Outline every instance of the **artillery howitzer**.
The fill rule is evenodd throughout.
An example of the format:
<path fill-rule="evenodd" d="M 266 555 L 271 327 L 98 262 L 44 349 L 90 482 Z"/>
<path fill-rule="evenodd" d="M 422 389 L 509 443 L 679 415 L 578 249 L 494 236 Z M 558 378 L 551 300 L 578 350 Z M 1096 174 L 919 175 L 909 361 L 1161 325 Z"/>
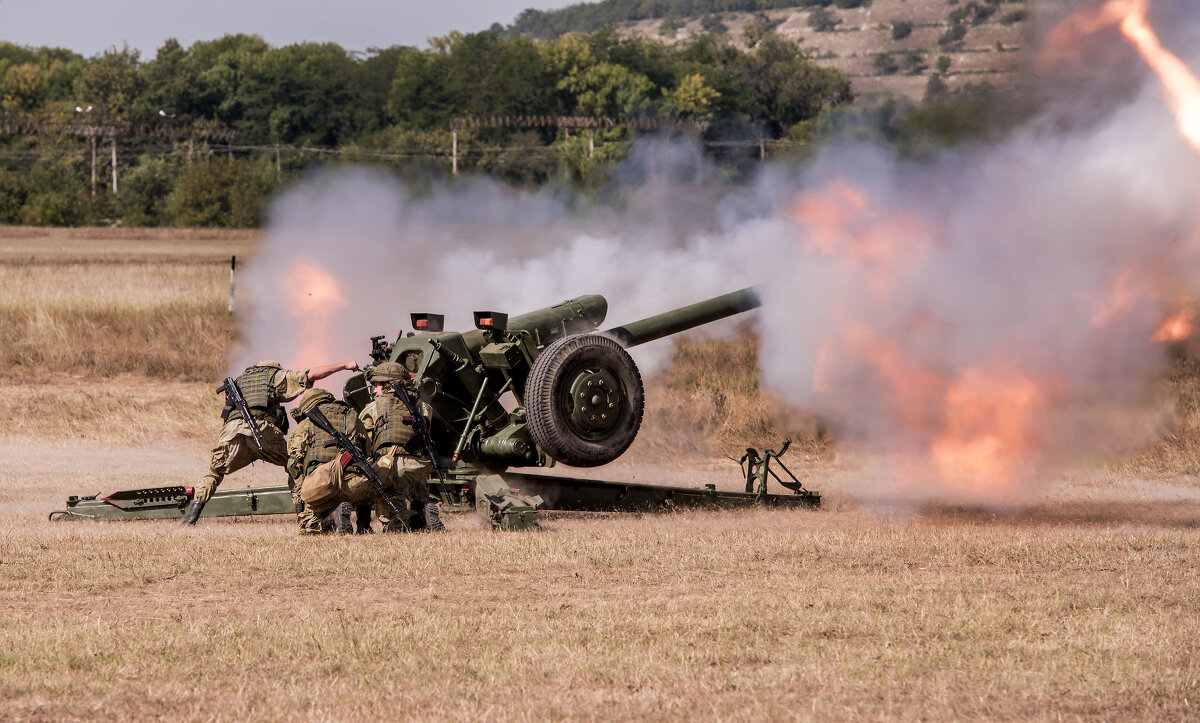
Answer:
<path fill-rule="evenodd" d="M 382 337 L 372 338 L 373 362 L 397 361 L 412 373 L 417 396 L 431 411 L 429 429 L 447 480 L 444 487 L 433 479 L 430 491 L 451 507 L 473 506 L 501 529 L 532 527 L 534 509 L 575 510 L 647 509 L 700 504 L 733 505 L 750 503 L 819 505 L 819 493 L 800 488 L 787 495 L 717 491 L 714 484 L 699 488 L 631 484 L 510 472 L 512 467 L 599 466 L 617 459 L 632 444 L 640 428 L 645 407 L 641 374 L 626 349 L 758 307 L 758 293 L 752 287 L 599 332 L 607 312 L 607 301 L 600 295 L 583 296 L 515 317 L 493 311 L 475 311 L 475 329 L 464 333 L 444 330 L 440 314 L 412 314 L 414 332 L 386 344 Z M 147 490 L 142 503 L 134 490 L 103 497 L 68 499 L 68 509 L 52 513 L 52 518 L 172 516 L 166 509 L 186 505 L 186 488 Z M 273 514 L 291 510 L 274 496 L 288 496 L 287 486 L 218 493 L 206 510 L 206 517 L 224 514 Z M 370 390 L 361 372 L 344 384 L 343 399 L 360 411 L 370 400 Z"/>

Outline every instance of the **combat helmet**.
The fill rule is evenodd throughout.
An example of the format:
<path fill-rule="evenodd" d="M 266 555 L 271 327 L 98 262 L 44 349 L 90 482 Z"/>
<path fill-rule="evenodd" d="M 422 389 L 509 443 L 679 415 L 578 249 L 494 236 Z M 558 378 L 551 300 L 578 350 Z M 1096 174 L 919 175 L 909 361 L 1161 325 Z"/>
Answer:
<path fill-rule="evenodd" d="M 390 361 L 385 361 L 371 368 L 366 376 L 371 383 L 389 383 L 402 381 L 406 381 L 410 376 L 406 369 L 399 363 Z"/>
<path fill-rule="evenodd" d="M 319 388 L 310 388 L 301 399 L 299 404 L 292 412 L 292 416 L 298 420 L 302 419 L 306 413 L 318 405 L 337 400 L 329 391 Z"/>

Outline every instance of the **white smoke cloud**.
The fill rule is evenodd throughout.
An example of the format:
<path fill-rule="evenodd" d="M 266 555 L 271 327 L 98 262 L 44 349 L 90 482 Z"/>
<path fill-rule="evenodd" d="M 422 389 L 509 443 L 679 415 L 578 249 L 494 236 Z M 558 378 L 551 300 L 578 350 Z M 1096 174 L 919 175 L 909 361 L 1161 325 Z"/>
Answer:
<path fill-rule="evenodd" d="M 549 191 L 521 191 L 484 177 L 441 183 L 419 196 L 387 173 L 363 168 L 344 168 L 315 175 L 274 202 L 260 250 L 247 268 L 246 283 L 253 297 L 250 312 L 243 316 L 244 341 L 231 365 L 235 370 L 256 359 L 281 356 L 298 366 L 315 365 L 357 356 L 365 361 L 368 336 L 409 328 L 408 313 L 422 311 L 446 314 L 447 329 L 473 329 L 472 310 L 489 309 L 518 314 L 588 293 L 601 293 L 610 301 L 607 328 L 743 287 L 755 281 L 755 262 L 732 249 L 717 217 L 725 189 L 709 182 L 706 163 L 694 144 L 678 139 L 651 139 L 640 146 L 636 188 L 621 188 L 612 206 L 580 206 L 580 200 Z M 289 321 L 295 295 L 308 292 L 287 287 L 289 266 L 304 257 L 338 279 L 346 302 L 336 316 L 336 327 L 323 331 L 321 359 L 295 359 L 300 325 Z M 635 353 L 653 368 L 670 345 L 661 341 Z M 677 171 L 681 156 L 693 169 L 685 178 Z"/>

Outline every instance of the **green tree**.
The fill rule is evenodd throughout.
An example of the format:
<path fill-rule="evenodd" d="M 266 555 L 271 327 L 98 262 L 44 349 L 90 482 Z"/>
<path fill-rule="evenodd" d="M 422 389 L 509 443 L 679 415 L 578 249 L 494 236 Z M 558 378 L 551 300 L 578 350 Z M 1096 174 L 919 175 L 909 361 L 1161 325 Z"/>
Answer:
<path fill-rule="evenodd" d="M 74 89 L 79 103 L 93 105 L 98 112 L 109 115 L 126 115 L 136 111 L 135 103 L 143 91 L 145 82 L 138 62 L 139 54 L 137 50 L 124 46 L 120 49 L 111 48 L 87 65 L 75 82 Z"/>
<path fill-rule="evenodd" d="M 692 120 L 699 120 L 711 117 L 715 103 L 720 97 L 720 93 L 714 89 L 705 85 L 704 77 L 698 73 L 685 76 L 674 90 L 664 96 L 663 102 L 664 108 L 678 118 Z"/>
<path fill-rule="evenodd" d="M 227 159 L 213 159 L 192 164 L 185 172 L 172 199 L 171 212 L 178 224 L 189 226 L 224 227 L 252 227 L 258 224 L 263 206 L 272 187 L 269 174 L 245 161 L 231 162 Z"/>

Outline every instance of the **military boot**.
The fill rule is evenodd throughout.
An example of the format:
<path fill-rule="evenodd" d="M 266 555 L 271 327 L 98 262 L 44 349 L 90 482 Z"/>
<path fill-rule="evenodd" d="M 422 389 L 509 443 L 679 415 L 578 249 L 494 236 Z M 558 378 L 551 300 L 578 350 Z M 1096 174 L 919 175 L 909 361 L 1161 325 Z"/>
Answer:
<path fill-rule="evenodd" d="M 198 500 L 193 500 L 184 515 L 181 521 L 181 526 L 193 526 L 197 522 L 206 503 Z"/>
<path fill-rule="evenodd" d="M 336 530 L 339 534 L 344 535 L 353 534 L 354 530 L 352 519 L 353 507 L 347 502 L 343 502 L 328 513 L 322 521 L 324 528 L 328 530 Z"/>
<path fill-rule="evenodd" d="M 445 531 L 445 524 L 440 520 L 440 512 L 437 504 L 430 502 L 425 505 L 424 510 L 424 515 L 425 527 L 431 531 L 436 532 Z"/>
<path fill-rule="evenodd" d="M 357 534 L 370 534 L 374 532 L 371 526 L 372 512 L 372 508 L 370 504 L 365 505 L 361 505 L 355 508 L 355 525 Z"/>

